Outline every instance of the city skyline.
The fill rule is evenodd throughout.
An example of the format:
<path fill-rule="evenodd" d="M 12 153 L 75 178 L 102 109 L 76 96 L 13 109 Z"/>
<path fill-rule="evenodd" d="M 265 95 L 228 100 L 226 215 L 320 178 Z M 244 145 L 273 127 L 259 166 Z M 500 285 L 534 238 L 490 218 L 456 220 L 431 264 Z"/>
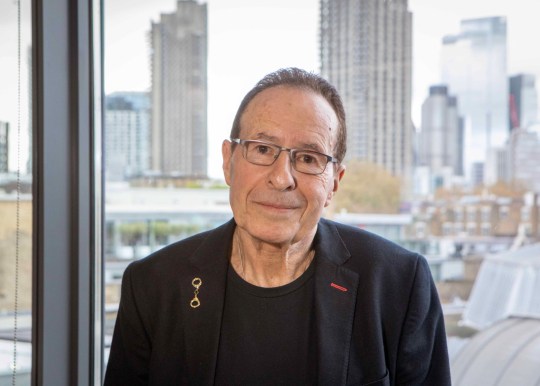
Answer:
<path fill-rule="evenodd" d="M 284 0 L 251 2 L 243 0 L 232 0 L 225 2 L 208 1 L 209 13 L 209 114 L 208 118 L 209 136 L 209 173 L 211 177 L 222 178 L 220 148 L 221 141 L 228 136 L 234 114 L 243 96 L 261 76 L 279 67 L 294 65 L 313 71 L 319 71 L 318 21 L 318 0 L 301 0 L 292 4 Z M 530 8 L 538 7 L 540 14 L 540 5 L 527 0 L 519 0 L 511 6 L 503 1 L 492 1 L 489 8 L 462 0 L 455 1 L 451 4 L 430 0 L 409 0 L 409 9 L 413 14 L 413 78 L 412 117 L 416 126 L 420 126 L 421 105 L 428 94 L 430 85 L 440 84 L 440 59 L 443 36 L 459 32 L 459 24 L 462 19 L 497 15 L 505 15 L 508 20 L 508 71 L 509 75 L 523 72 L 534 73 L 540 80 L 540 55 L 526 49 L 526 38 L 536 26 Z M 135 12 L 141 21 L 149 18 L 149 4 L 134 4 Z M 108 85 L 119 89 L 132 83 L 129 79 L 115 77 Z M 164 13 L 174 9 L 175 0 L 162 0 Z M 117 36 L 122 36 L 122 29 L 127 30 L 132 23 L 125 17 L 126 26 L 115 26 Z M 114 68 L 114 61 L 112 57 L 108 69 L 116 74 L 122 72 L 120 67 Z M 123 9 L 118 2 L 111 2 L 116 8 L 109 16 Z M 142 60 L 138 65 L 143 68 L 146 60 L 142 54 Z M 120 55 L 116 45 L 109 48 Z M 249 57 L 243 57 L 244 51 L 250 52 Z M 145 37 L 142 30 L 140 41 Z M 275 28 L 278 19 L 279 31 Z M 156 18 L 160 12 L 154 11 Z M 258 40 L 264 44 L 256 44 Z"/>
<path fill-rule="evenodd" d="M 485 165 L 488 152 L 492 149 L 502 146 L 508 138 L 509 76 L 507 69 L 507 22 L 505 17 L 487 17 L 483 18 L 467 19 L 460 22 L 459 33 L 446 35 L 443 39 L 443 46 L 441 60 L 441 83 L 448 86 L 449 92 L 457 97 L 458 110 L 464 121 L 464 175 L 475 185 L 485 182 L 494 183 L 483 179 L 475 181 L 471 178 L 473 167 L 479 164 Z"/>
<path fill-rule="evenodd" d="M 279 67 L 294 65 L 318 72 L 318 0 L 301 0 L 293 3 L 282 0 L 261 0 L 254 2 L 243 0 L 224 1 L 208 1 L 209 13 L 209 115 L 209 172 L 211 177 L 221 177 L 221 158 L 219 152 L 221 141 L 227 137 L 234 114 L 243 95 L 261 76 Z M 535 22 L 540 11 L 540 3 L 530 0 L 516 0 L 511 3 L 500 0 L 490 2 L 488 6 L 464 0 L 449 2 L 428 0 L 409 0 L 409 8 L 413 15 L 413 120 L 417 127 L 420 123 L 421 104 L 428 94 L 429 86 L 440 83 L 439 65 L 442 36 L 458 32 L 461 19 L 492 16 L 506 16 L 508 21 L 508 74 L 533 73 L 540 79 L 540 51 L 529 49 L 529 37 L 540 34 L 540 23 Z M 105 38 L 117 43 L 105 45 L 105 92 L 122 91 L 149 91 L 148 50 L 147 33 L 150 29 L 150 21 L 158 18 L 160 13 L 175 11 L 175 0 L 158 0 L 151 2 L 136 0 L 126 3 L 125 1 L 105 1 Z M 0 7 L 0 36 L 7 36 L 0 44 L 0 75 L 4 90 L 0 97 L 0 120 L 9 121 L 14 127 L 16 116 L 15 80 L 16 58 L 16 3 L 2 3 Z M 29 4 L 23 3 L 23 37 L 29 43 Z M 22 112 L 26 104 L 23 96 Z M 21 148 L 25 153 L 25 143 Z"/>

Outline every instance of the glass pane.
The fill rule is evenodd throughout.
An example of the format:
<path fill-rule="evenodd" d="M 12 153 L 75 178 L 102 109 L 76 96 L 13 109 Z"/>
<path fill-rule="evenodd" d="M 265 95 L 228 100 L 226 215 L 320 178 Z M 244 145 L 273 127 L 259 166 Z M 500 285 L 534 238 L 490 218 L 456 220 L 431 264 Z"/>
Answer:
<path fill-rule="evenodd" d="M 26 0 L 4 2 L 0 4 L 0 103 L 0 385 L 11 385 L 14 379 L 17 385 L 30 385 L 31 364 L 32 292 L 32 126 L 32 62 L 31 39 L 31 2 Z"/>
<path fill-rule="evenodd" d="M 533 0 L 489 2 L 414 0 L 379 1 L 285 0 L 176 1 L 168 0 L 130 3 L 128 13 L 122 1 L 105 0 L 105 165 L 106 169 L 105 256 L 106 345 L 110 340 L 119 302 L 121 277 L 127 265 L 170 243 L 221 224 L 232 216 L 221 169 L 221 141 L 228 137 L 234 114 L 245 93 L 264 75 L 281 67 L 295 66 L 320 73 L 334 83 L 343 97 L 348 118 L 347 170 L 339 191 L 324 216 L 336 221 L 367 229 L 427 257 L 444 306 L 451 358 L 494 322 L 513 314 L 534 317 L 540 316 L 537 263 L 506 270 L 503 264 L 492 269 L 497 274 L 485 283 L 479 280 L 483 259 L 497 253 L 504 262 L 510 249 L 524 252 L 525 260 L 534 256 L 523 247 L 540 239 L 540 125 L 538 119 L 537 79 L 540 75 L 538 50 L 531 49 L 530 36 L 539 36 L 538 6 Z M 487 292 L 499 280 L 506 283 L 494 299 Z M 478 288 L 476 300 L 470 296 L 474 285 Z M 501 310 L 501 298 L 511 314 Z"/>

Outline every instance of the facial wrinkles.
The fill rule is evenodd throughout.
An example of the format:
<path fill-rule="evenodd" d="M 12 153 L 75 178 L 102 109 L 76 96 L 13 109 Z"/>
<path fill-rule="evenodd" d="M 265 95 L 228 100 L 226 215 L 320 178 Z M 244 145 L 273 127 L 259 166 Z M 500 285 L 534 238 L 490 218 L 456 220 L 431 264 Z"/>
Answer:
<path fill-rule="evenodd" d="M 246 135 L 251 131 L 257 131 L 251 139 L 265 140 L 283 146 L 298 148 L 305 148 L 312 149 L 319 152 L 332 155 L 335 147 L 336 136 L 338 121 L 331 107 L 326 108 L 322 108 L 317 105 L 313 106 L 312 101 L 304 102 L 305 94 L 300 94 L 294 104 L 302 104 L 306 105 L 305 109 L 311 113 L 299 115 L 295 108 L 291 113 L 287 110 L 281 111 L 279 119 L 275 119 L 274 100 L 260 100 L 255 98 L 245 111 L 241 119 L 242 132 Z M 266 132 L 268 128 L 272 133 L 277 129 L 281 129 L 288 135 L 291 128 L 302 128 L 304 138 L 309 138 L 309 141 L 301 140 L 289 146 L 279 142 L 279 138 Z M 312 94 L 326 102 L 323 97 L 313 92 Z M 258 114 L 254 117 L 250 110 L 256 110 Z"/>

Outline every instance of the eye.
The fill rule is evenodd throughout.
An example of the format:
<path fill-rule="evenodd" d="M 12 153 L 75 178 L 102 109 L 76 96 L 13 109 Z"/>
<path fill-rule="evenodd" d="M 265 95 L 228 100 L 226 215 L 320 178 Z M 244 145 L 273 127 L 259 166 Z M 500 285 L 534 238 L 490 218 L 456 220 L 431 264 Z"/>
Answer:
<path fill-rule="evenodd" d="M 269 146 L 262 144 L 257 144 L 255 147 L 254 151 L 258 154 L 264 155 L 272 152 L 272 148 Z"/>
<path fill-rule="evenodd" d="M 317 161 L 316 157 L 313 155 L 309 153 L 298 153 L 296 158 L 296 162 L 299 162 L 305 164 L 309 164 L 316 163 Z"/>

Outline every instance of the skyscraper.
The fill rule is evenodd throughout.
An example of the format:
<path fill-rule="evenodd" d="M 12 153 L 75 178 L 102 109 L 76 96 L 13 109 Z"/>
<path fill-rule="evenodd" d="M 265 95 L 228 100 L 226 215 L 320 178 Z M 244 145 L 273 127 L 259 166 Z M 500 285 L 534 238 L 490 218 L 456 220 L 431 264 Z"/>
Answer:
<path fill-rule="evenodd" d="M 107 180 L 121 180 L 142 175 L 149 170 L 150 138 L 149 94 L 142 92 L 117 92 L 106 97 L 105 123 L 105 155 Z"/>
<path fill-rule="evenodd" d="M 474 163 L 475 175 L 481 175 L 480 167 L 486 160 L 488 150 L 493 147 L 499 147 L 503 145 L 508 136 L 508 83 L 506 57 L 506 20 L 503 16 L 465 20 L 461 21 L 459 34 L 449 35 L 443 38 L 441 81 L 458 97 L 459 109 L 465 120 L 465 174 L 471 178 Z"/>
<path fill-rule="evenodd" d="M 509 82 L 510 96 L 509 94 L 510 111 L 509 128 L 526 128 L 537 121 L 537 92 L 535 86 L 535 76 L 531 74 L 520 74 L 510 77 Z"/>
<path fill-rule="evenodd" d="M 428 96 L 422 106 L 422 115 L 421 130 L 419 133 L 419 147 L 417 153 L 418 160 L 417 164 L 420 166 L 427 166 L 432 173 L 438 173 L 444 168 L 451 168 L 452 175 L 463 175 L 463 122 L 459 115 L 457 107 L 457 98 L 449 95 L 447 86 L 441 85 L 430 87 Z"/>
<path fill-rule="evenodd" d="M 161 14 L 159 22 L 152 23 L 151 35 L 152 95 L 152 137 L 151 166 L 154 171 L 165 175 L 195 177 L 207 177 L 207 8 L 206 4 L 199 4 L 193 0 L 178 0 L 176 12 L 169 14 Z"/>
<path fill-rule="evenodd" d="M 408 0 L 320 0 L 320 54 L 322 75 L 335 85 L 343 98 L 347 113 L 348 131 L 348 158 L 355 158 L 369 161 L 382 166 L 393 174 L 409 178 L 412 164 L 412 142 L 413 130 L 411 117 L 412 15 L 408 10 Z"/>
<path fill-rule="evenodd" d="M 507 147 L 508 148 L 510 176 L 511 181 L 519 187 L 524 187 L 540 194 L 540 168 L 537 166 L 540 165 L 540 137 L 538 133 L 534 131 L 521 128 L 515 128 L 511 133 Z"/>

